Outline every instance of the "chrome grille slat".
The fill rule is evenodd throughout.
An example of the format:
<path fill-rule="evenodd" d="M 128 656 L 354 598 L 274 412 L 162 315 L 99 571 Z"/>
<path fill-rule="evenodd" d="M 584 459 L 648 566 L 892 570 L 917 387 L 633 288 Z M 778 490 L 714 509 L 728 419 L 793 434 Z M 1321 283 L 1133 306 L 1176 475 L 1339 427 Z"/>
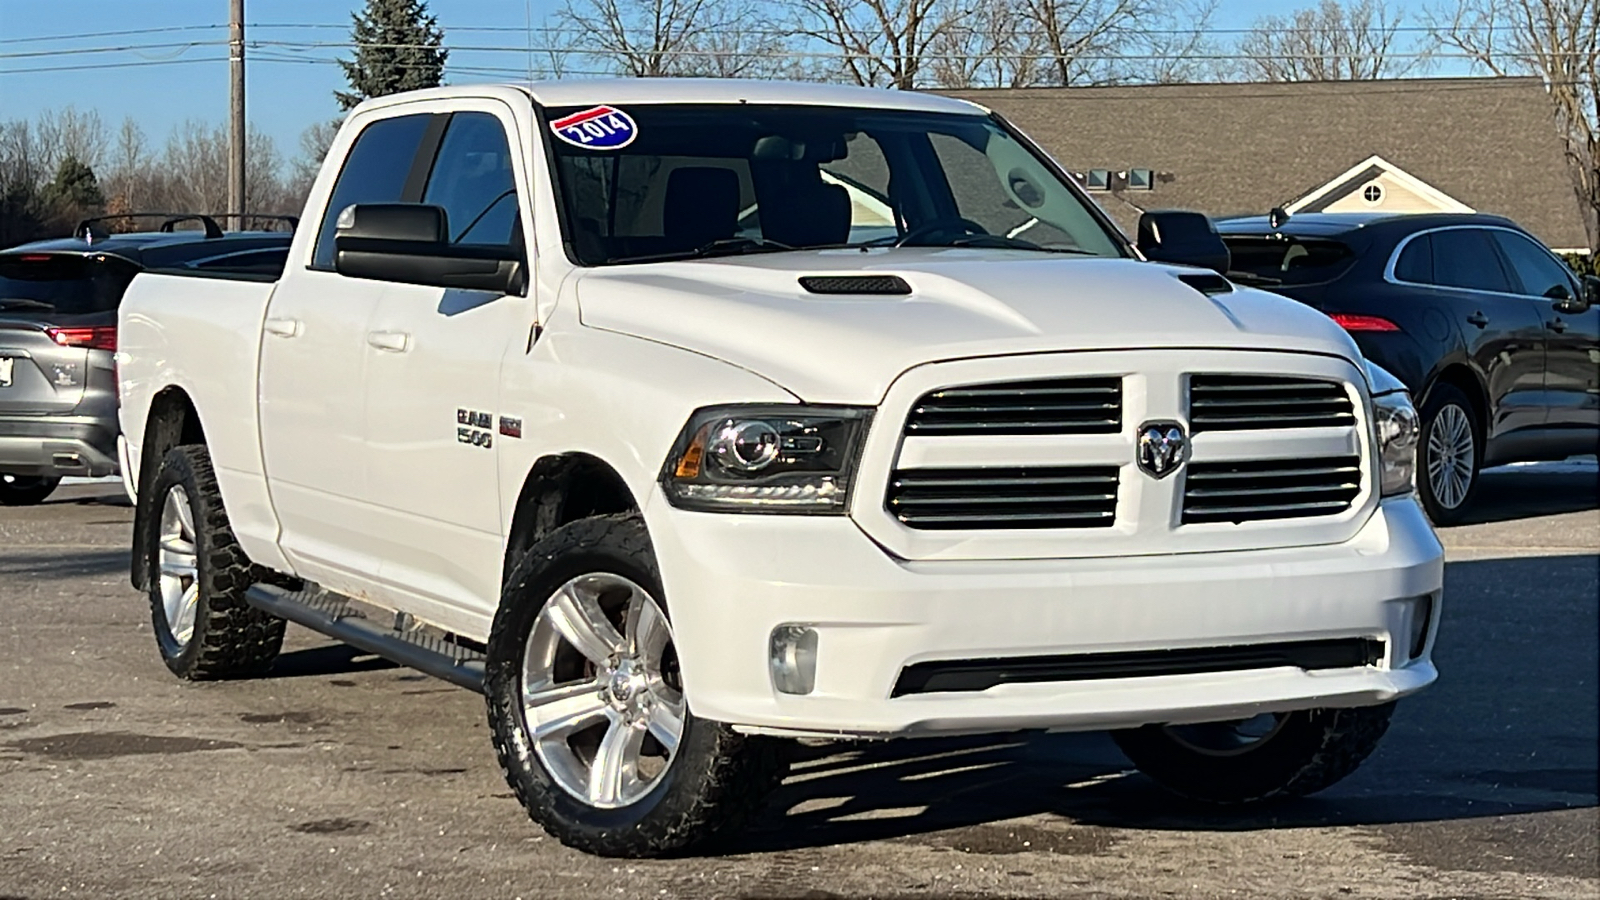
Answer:
<path fill-rule="evenodd" d="M 891 476 L 886 505 L 890 513 L 907 526 L 914 529 L 1067 528 L 1104 527 L 1114 523 L 1119 475 L 1117 466 L 1086 467 L 1028 467 L 964 469 L 910 469 L 897 471 Z"/>
<path fill-rule="evenodd" d="M 907 436 L 1095 434 L 1116 433 L 1121 430 L 1122 389 L 1120 377 L 1092 377 L 973 385 L 940 389 L 925 394 L 913 405 L 903 431 Z"/>
<path fill-rule="evenodd" d="M 1197 374 L 1190 376 L 1189 389 L 1190 427 L 1195 435 L 1206 431 L 1279 429 L 1321 427 L 1350 427 L 1356 422 L 1353 405 L 1343 385 L 1327 380 L 1284 376 Z"/>
<path fill-rule="evenodd" d="M 1182 519 L 1185 524 L 1258 521 L 1334 514 L 1347 510 L 1361 491 L 1362 475 L 1358 456 L 1293 461 L 1284 460 L 1190 463 L 1185 478 Z"/>

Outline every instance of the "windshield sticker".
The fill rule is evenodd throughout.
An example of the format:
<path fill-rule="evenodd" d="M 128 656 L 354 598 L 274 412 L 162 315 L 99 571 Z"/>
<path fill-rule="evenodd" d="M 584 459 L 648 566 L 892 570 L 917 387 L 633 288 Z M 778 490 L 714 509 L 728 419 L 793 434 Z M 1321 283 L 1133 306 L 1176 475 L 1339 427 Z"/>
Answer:
<path fill-rule="evenodd" d="M 571 145 L 598 150 L 609 150 L 620 149 L 629 145 L 637 135 L 635 122 L 627 113 L 609 106 L 597 106 L 550 122 L 551 131 L 561 140 Z"/>

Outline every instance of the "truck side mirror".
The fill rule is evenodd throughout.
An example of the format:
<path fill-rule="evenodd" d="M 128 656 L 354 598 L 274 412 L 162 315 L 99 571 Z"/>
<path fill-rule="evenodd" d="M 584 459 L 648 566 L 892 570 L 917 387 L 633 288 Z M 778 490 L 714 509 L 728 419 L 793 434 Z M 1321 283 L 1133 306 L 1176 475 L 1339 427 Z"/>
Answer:
<path fill-rule="evenodd" d="M 440 287 L 493 292 L 503 294 L 520 293 L 525 289 L 524 266 L 521 249 L 512 245 L 451 244 L 447 211 L 439 206 L 408 203 L 355 204 L 340 212 L 335 237 L 335 271 L 348 277 Z"/>
<path fill-rule="evenodd" d="M 1146 212 L 1141 215 L 1138 225 L 1137 247 L 1149 260 L 1208 268 L 1225 275 L 1231 264 L 1231 254 L 1208 218 L 1202 214 L 1188 211 L 1171 210 Z"/>

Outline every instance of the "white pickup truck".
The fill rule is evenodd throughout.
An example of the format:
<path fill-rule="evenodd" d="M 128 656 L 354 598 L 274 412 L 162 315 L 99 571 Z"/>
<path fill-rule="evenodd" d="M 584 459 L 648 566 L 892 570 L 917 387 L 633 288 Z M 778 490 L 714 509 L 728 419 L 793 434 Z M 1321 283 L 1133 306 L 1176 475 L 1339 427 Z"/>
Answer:
<path fill-rule="evenodd" d="M 1226 269 L 1226 252 L 1201 216 L 1153 212 L 1130 243 L 1060 167 L 999 117 L 976 105 L 929 95 L 822 86 L 671 79 L 434 89 L 364 102 L 346 120 L 315 183 L 280 280 L 141 273 L 121 304 L 119 361 L 126 468 L 138 497 L 133 582 L 148 593 L 162 657 L 180 678 L 223 678 L 268 672 L 289 620 L 485 693 L 498 761 L 529 814 L 565 843 L 620 857 L 680 852 L 739 821 L 782 774 L 786 738 L 885 738 L 1034 729 L 1110 730 L 1138 768 L 1179 795 L 1222 804 L 1307 794 L 1344 778 L 1375 748 L 1397 699 L 1432 683 L 1443 552 L 1413 497 L 1414 413 L 1403 389 L 1366 364 L 1347 334 L 1316 311 L 1183 262 Z"/>

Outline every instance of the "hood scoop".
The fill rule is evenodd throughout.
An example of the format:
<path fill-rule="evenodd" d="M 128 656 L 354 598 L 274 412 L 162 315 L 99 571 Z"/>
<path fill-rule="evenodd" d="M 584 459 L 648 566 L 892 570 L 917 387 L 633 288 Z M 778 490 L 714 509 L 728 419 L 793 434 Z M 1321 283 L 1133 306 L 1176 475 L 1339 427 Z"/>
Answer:
<path fill-rule="evenodd" d="M 1230 293 L 1234 290 L 1233 285 L 1224 277 L 1218 274 L 1211 273 L 1179 274 L 1178 279 L 1190 287 L 1206 295 L 1214 295 Z"/>
<path fill-rule="evenodd" d="M 872 295 L 905 296 L 912 292 L 909 284 L 902 277 L 890 275 L 862 275 L 858 276 L 804 276 L 799 278 L 799 285 L 809 293 L 823 295 Z"/>

